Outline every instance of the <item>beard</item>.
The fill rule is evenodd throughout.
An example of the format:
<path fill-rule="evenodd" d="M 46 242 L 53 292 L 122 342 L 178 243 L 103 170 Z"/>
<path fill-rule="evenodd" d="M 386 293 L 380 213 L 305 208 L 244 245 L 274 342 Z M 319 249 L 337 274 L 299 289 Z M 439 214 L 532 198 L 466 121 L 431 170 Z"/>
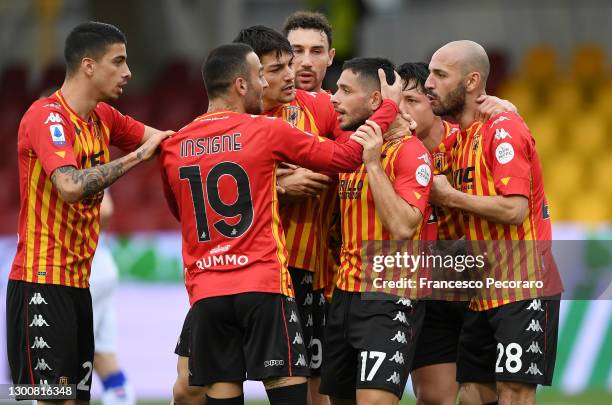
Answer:
<path fill-rule="evenodd" d="M 462 113 L 464 109 L 465 105 L 466 93 L 466 87 L 461 83 L 447 95 L 445 99 L 438 98 L 439 102 L 438 106 L 432 106 L 433 113 L 439 116 L 450 116 L 455 117 Z"/>
<path fill-rule="evenodd" d="M 360 126 L 364 124 L 367 119 L 374 113 L 367 108 L 363 108 L 355 112 L 349 116 L 345 114 L 345 120 L 340 126 L 341 129 L 345 131 L 356 131 Z"/>
<path fill-rule="evenodd" d="M 254 95 L 250 95 L 246 103 L 245 104 L 245 112 L 248 114 L 256 115 L 260 115 L 263 111 L 263 101 L 261 95 L 260 93 L 258 97 Z"/>

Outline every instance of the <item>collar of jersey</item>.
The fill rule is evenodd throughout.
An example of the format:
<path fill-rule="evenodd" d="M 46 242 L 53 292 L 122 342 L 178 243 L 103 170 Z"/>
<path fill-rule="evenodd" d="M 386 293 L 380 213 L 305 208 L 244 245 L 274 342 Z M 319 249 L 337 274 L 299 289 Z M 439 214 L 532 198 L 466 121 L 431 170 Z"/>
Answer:
<path fill-rule="evenodd" d="M 472 135 L 479 131 L 483 124 L 482 122 L 478 121 L 474 121 L 464 130 L 460 131 L 463 132 L 465 134 Z"/>
<path fill-rule="evenodd" d="M 196 118 L 197 121 L 202 120 L 208 118 L 212 116 L 226 114 L 241 114 L 237 112 L 229 110 L 219 110 L 221 111 L 209 112 L 205 113 Z"/>
<path fill-rule="evenodd" d="M 93 121 L 83 119 L 80 115 L 75 112 L 68 104 L 61 93 L 61 89 L 58 89 L 55 93 L 56 97 L 57 97 L 61 104 L 70 114 L 70 115 L 74 116 L 77 120 L 86 125 L 91 125 Z M 92 119 L 94 115 L 93 111 L 92 110 Z"/>

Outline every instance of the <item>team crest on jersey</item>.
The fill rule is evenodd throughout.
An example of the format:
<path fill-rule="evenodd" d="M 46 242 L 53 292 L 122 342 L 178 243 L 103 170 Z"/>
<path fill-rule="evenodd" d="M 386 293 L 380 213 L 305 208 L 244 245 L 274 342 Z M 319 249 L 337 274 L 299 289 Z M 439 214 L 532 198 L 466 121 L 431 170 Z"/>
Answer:
<path fill-rule="evenodd" d="M 472 144 L 472 150 L 475 151 L 478 149 L 480 141 L 480 134 L 476 134 L 473 139 Z"/>
<path fill-rule="evenodd" d="M 443 168 L 446 167 L 446 157 L 445 153 L 441 152 L 438 152 L 433 154 L 434 167 L 438 172 L 442 172 Z"/>
<path fill-rule="evenodd" d="M 291 123 L 292 125 L 297 126 L 297 124 L 300 120 L 302 112 L 301 108 L 297 106 L 286 106 L 285 109 L 285 114 L 287 122 Z"/>

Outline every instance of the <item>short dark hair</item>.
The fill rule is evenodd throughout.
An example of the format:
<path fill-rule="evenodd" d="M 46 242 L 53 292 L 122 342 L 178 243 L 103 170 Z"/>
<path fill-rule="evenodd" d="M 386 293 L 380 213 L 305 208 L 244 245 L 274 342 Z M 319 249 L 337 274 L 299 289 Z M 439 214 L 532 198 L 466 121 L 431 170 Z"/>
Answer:
<path fill-rule="evenodd" d="M 71 74 L 77 70 L 81 62 L 84 57 L 90 57 L 95 60 L 102 56 L 110 45 L 117 43 L 127 44 L 126 36 L 117 28 L 113 25 L 105 23 L 92 21 L 80 24 L 73 29 L 66 38 L 64 52 L 67 74 Z"/>
<path fill-rule="evenodd" d="M 293 56 L 293 49 L 286 37 L 269 27 L 261 25 L 256 25 L 241 30 L 238 35 L 233 41 L 235 43 L 243 43 L 249 45 L 260 58 L 264 55 L 270 52 L 275 52 L 278 59 L 283 53 L 287 53 Z"/>
<path fill-rule="evenodd" d="M 343 71 L 349 69 L 361 78 L 376 84 L 376 85 L 380 90 L 380 81 L 378 75 L 378 69 L 383 69 L 386 77 L 387 83 L 391 85 L 395 82 L 394 65 L 391 61 L 385 58 L 375 57 L 358 57 L 345 61 L 342 68 Z"/>
<path fill-rule="evenodd" d="M 415 63 L 405 63 L 399 66 L 397 71 L 400 76 L 404 82 L 403 89 L 406 90 L 412 81 L 413 85 L 410 89 L 416 88 L 420 93 L 425 93 L 425 83 L 429 75 L 428 63 L 422 62 L 417 62 Z"/>
<path fill-rule="evenodd" d="M 286 20 L 283 27 L 283 32 L 285 36 L 288 36 L 289 32 L 296 29 L 311 29 L 324 32 L 327 38 L 328 45 L 331 50 L 332 44 L 332 28 L 326 16 L 322 13 L 305 11 L 297 11 L 289 16 Z"/>
<path fill-rule="evenodd" d="M 254 50 L 250 46 L 240 43 L 233 43 L 231 44 L 221 45 L 210 52 L 202 67 L 202 74 L 209 99 L 220 96 L 226 92 L 228 87 L 232 84 L 236 77 L 241 76 L 248 80 L 249 72 L 246 56 Z"/>

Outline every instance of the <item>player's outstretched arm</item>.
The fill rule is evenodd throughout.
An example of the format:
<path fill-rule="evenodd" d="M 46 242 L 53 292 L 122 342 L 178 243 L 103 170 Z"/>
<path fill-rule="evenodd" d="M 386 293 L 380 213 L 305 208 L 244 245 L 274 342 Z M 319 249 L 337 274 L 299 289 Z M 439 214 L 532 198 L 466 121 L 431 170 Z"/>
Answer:
<path fill-rule="evenodd" d="M 158 131 L 147 139 L 138 149 L 132 152 L 127 155 L 106 164 L 84 169 L 78 169 L 73 166 L 62 166 L 53 171 L 51 175 L 51 181 L 57 189 L 60 195 L 66 202 L 73 203 L 94 195 L 103 190 L 112 184 L 120 177 L 129 170 L 140 163 L 150 159 L 154 154 L 160 142 L 175 132 L 167 131 L 162 132 Z"/>

